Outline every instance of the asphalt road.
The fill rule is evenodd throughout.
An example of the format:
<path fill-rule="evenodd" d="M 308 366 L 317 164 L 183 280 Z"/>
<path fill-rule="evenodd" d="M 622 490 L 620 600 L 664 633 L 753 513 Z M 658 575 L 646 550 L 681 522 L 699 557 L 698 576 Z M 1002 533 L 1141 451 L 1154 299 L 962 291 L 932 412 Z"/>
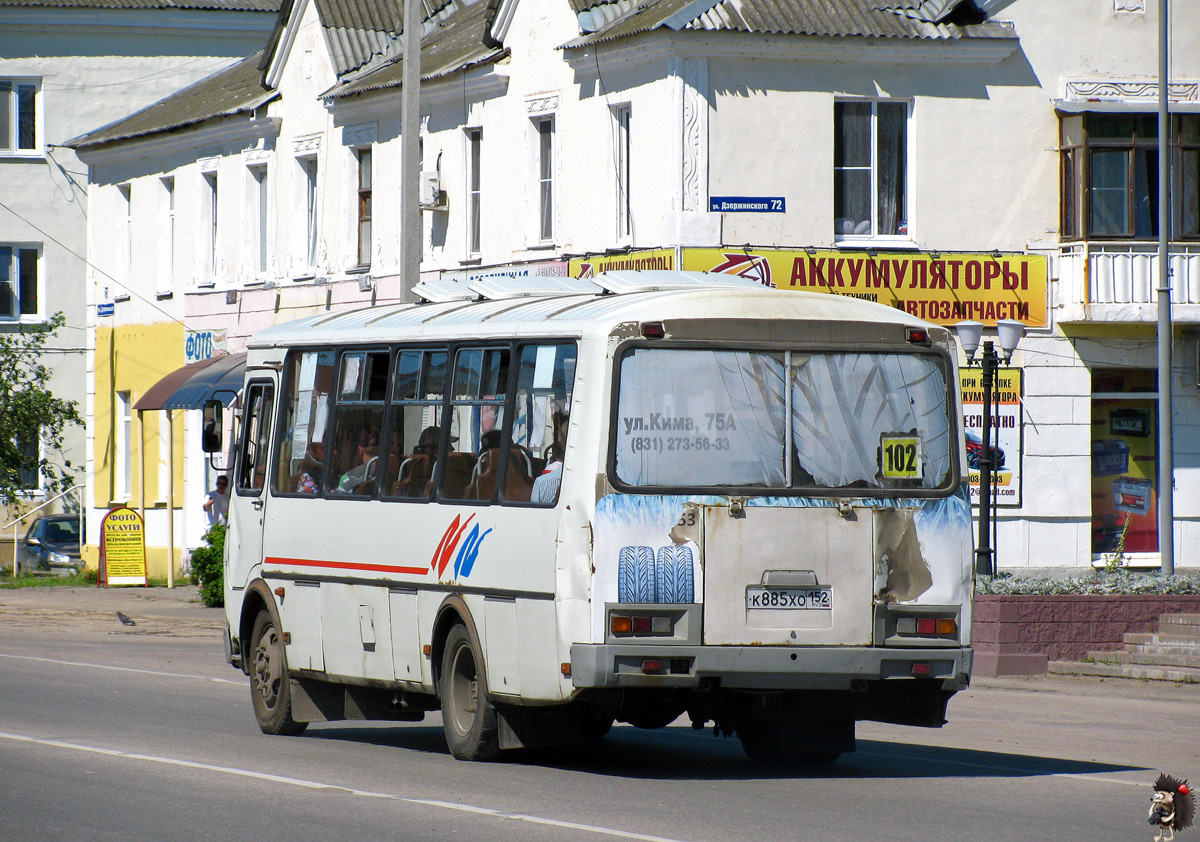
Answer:
<path fill-rule="evenodd" d="M 46 595 L 0 590 L 0 841 L 184 840 L 588 840 L 890 840 L 1153 840 L 1146 818 L 1152 781 L 1159 770 L 1200 781 L 1200 686 L 1065 678 L 981 680 L 951 702 L 950 725 L 936 731 L 860 723 L 858 752 L 830 766 L 796 772 L 755 768 L 735 741 L 677 726 L 652 732 L 622 726 L 587 750 L 521 753 L 497 764 L 467 764 L 448 756 L 436 715 L 418 724 L 321 724 L 297 738 L 265 737 L 254 724 L 246 678 L 222 662 L 219 612 L 189 602 L 187 589 L 169 595 L 127 592 Z M 134 626 L 120 624 L 115 611 L 131 616 Z"/>

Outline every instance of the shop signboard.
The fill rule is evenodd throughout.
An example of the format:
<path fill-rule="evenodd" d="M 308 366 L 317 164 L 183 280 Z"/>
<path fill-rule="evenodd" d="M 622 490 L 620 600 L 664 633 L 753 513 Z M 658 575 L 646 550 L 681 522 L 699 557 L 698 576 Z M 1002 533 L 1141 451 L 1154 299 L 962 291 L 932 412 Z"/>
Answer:
<path fill-rule="evenodd" d="M 1000 507 L 1019 507 L 1021 503 L 1022 405 L 1023 371 L 1018 368 L 998 368 L 992 394 L 991 451 L 994 472 L 993 479 L 996 505 Z M 982 438 L 983 406 L 982 370 L 976 366 L 959 370 L 967 445 L 967 463 L 972 503 L 977 505 L 980 497 L 980 462 L 985 446 Z"/>
<path fill-rule="evenodd" d="M 127 507 L 119 506 L 108 511 L 101 524 L 100 573 L 97 584 L 106 585 L 147 585 L 146 560 L 143 522 L 139 513 Z"/>
<path fill-rule="evenodd" d="M 572 278 L 589 278 L 606 271 L 629 270 L 672 270 L 680 268 L 676 263 L 675 248 L 633 251 L 619 254 L 610 254 L 571 259 L 569 273 Z"/>
<path fill-rule="evenodd" d="M 931 322 L 948 326 L 967 319 L 993 326 L 999 319 L 1015 319 L 1031 328 L 1047 326 L 1048 265 L 1046 256 L 1020 253 L 955 252 L 863 251 L 807 249 L 723 249 L 683 248 L 680 269 L 738 275 L 780 290 L 797 290 L 844 295 L 889 305 Z M 630 266 L 609 268 L 676 268 L 671 266 Z"/>

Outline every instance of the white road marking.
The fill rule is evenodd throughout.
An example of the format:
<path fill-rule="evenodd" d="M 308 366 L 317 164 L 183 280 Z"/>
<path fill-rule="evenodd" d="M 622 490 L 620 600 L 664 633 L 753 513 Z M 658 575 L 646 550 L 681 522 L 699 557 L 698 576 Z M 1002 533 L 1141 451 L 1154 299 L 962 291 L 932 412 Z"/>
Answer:
<path fill-rule="evenodd" d="M 315 790 L 342 792 L 357 796 L 393 800 L 399 802 L 439 808 L 514 821 L 521 821 L 644 842 L 683 842 L 672 838 L 637 833 L 611 828 L 518 813 L 512 813 L 476 805 L 420 798 L 404 797 L 391 794 L 353 789 L 330 784 L 230 767 L 104 748 L 4 732 L 0 732 L 0 739 L 102 755 L 115 758 L 155 763 L 232 775 Z"/>
<path fill-rule="evenodd" d="M 0 658 L 27 661 L 121 672 L 126 672 L 170 678 L 183 678 L 239 686 L 243 686 L 245 681 L 238 681 L 192 674 L 185 674 L 100 664 L 77 662 L 40 657 L 15 655 L 0 653 Z"/>

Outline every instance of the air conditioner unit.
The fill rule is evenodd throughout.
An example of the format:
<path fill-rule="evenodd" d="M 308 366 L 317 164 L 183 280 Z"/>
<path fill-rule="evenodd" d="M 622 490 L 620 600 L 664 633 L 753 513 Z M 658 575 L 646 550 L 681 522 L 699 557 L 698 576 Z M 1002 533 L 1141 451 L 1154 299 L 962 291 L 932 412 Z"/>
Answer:
<path fill-rule="evenodd" d="M 442 210 L 446 208 L 446 197 L 440 186 L 440 177 L 438 171 L 421 171 L 419 182 L 419 204 L 422 209 L 437 210 Z"/>

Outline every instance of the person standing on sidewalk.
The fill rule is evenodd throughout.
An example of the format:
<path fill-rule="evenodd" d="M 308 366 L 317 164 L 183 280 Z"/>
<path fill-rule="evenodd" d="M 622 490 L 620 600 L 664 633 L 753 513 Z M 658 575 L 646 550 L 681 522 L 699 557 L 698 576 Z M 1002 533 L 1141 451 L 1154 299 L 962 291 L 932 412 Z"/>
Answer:
<path fill-rule="evenodd" d="M 203 506 L 209 525 L 226 524 L 227 520 L 229 502 L 228 485 L 228 476 L 221 475 L 217 477 L 215 489 L 209 492 L 206 496 Z"/>

